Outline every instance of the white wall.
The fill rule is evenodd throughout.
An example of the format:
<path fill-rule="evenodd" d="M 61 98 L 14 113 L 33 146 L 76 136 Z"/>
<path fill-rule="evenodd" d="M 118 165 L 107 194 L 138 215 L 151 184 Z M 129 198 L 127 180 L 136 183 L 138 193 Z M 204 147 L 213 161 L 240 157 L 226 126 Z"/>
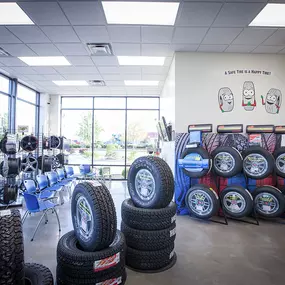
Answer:
<path fill-rule="evenodd" d="M 49 102 L 50 95 L 46 93 L 41 93 L 40 96 L 40 110 L 39 125 L 40 133 L 45 132 L 43 133 L 47 133 L 49 128 L 48 123 L 49 113 L 50 111 L 48 102 Z"/>
<path fill-rule="evenodd" d="M 186 53 L 185 53 L 176 53 L 175 60 L 175 118 L 176 132 L 186 132 L 188 124 L 203 123 L 211 123 L 215 126 L 219 124 L 244 123 L 244 125 L 251 124 L 285 124 L 285 55 L 249 54 Z M 262 94 L 265 98 L 270 88 L 275 88 L 281 90 L 283 99 L 279 114 L 270 114 L 266 111 L 261 99 Z M 246 111 L 242 105 L 243 85 L 245 81 L 250 81 L 254 82 L 255 88 L 256 106 L 253 111 Z M 219 106 L 218 99 L 218 92 L 223 87 L 227 87 L 231 89 L 234 97 L 234 109 L 230 112 L 222 112 Z M 238 74 L 226 75 L 225 72 L 238 70 L 255 70 L 272 72 L 270 75 L 246 73 Z"/>
<path fill-rule="evenodd" d="M 52 135 L 60 135 L 60 96 L 58 95 L 51 95 L 50 98 L 50 108 L 49 127 L 49 133 Z"/>

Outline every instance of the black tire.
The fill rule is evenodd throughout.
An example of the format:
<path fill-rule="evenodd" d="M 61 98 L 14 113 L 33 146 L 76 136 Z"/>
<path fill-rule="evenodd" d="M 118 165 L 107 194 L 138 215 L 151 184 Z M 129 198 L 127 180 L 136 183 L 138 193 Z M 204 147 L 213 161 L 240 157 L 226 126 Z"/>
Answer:
<path fill-rule="evenodd" d="M 174 256 L 174 242 L 172 245 L 167 248 L 161 250 L 153 251 L 143 251 L 131 248 L 132 247 L 127 247 L 126 264 L 132 268 L 140 270 L 158 270 L 167 266 L 171 263 Z"/>
<path fill-rule="evenodd" d="M 91 279 L 86 278 L 78 279 L 73 278 L 68 276 L 64 274 L 59 266 L 57 266 L 57 285 L 94 285 L 99 284 L 97 285 L 112 284 L 117 284 L 124 285 L 127 277 L 126 271 L 124 266 L 109 274 L 103 275 L 99 277 L 95 277 Z"/>
<path fill-rule="evenodd" d="M 26 263 L 25 266 L 25 285 L 53 285 L 54 283 L 53 276 L 50 270 L 46 267 L 40 264 L 32 263 Z"/>
<path fill-rule="evenodd" d="M 255 189 L 253 193 L 254 199 L 255 212 L 261 216 L 269 218 L 273 218 L 281 216 L 284 213 L 285 209 L 285 197 L 283 193 L 278 189 L 272 186 L 263 186 Z"/>
<path fill-rule="evenodd" d="M 175 203 L 171 202 L 167 207 L 160 209 L 144 209 L 136 207 L 133 203 L 131 199 L 126 199 L 122 204 L 121 209 L 122 219 L 125 224 L 134 229 L 143 230 L 161 230 L 169 228 L 176 220 L 176 212 L 177 208 Z"/>
<path fill-rule="evenodd" d="M 211 155 L 212 155 L 213 161 L 213 169 L 216 174 L 221 177 L 226 177 L 224 178 L 232 177 L 242 172 L 243 163 L 242 161 L 242 157 L 239 151 L 233 147 L 229 147 L 225 146 L 226 147 L 219 147 L 214 150 Z"/>
<path fill-rule="evenodd" d="M 176 225 L 177 224 L 173 223 L 170 228 L 162 230 L 153 231 L 149 231 L 133 229 L 129 227 L 123 222 L 121 224 L 121 230 L 125 236 L 128 247 L 135 249 L 146 251 L 150 251 L 159 250 L 167 248 L 173 244 L 175 240 L 176 236 Z"/>
<path fill-rule="evenodd" d="M 207 186 L 202 184 L 198 184 L 190 188 L 186 194 L 185 198 L 185 202 L 188 209 L 191 216 L 191 214 L 198 218 L 203 219 L 208 219 L 217 214 L 220 206 L 219 202 L 219 198 L 215 191 L 210 188 Z M 208 207 L 205 204 L 205 202 L 208 202 Z M 207 208 L 204 209 L 204 207 L 207 207 Z M 191 200 L 192 202 L 189 201 Z"/>
<path fill-rule="evenodd" d="M 7 285 L 22 285 L 24 280 L 24 255 L 23 238 L 21 222 L 21 216 L 19 210 L 12 210 L 8 210 L 0 211 L 0 267 L 1 271 L 0 284 Z"/>
<path fill-rule="evenodd" d="M 275 163 L 275 170 L 277 175 L 281 177 L 285 178 L 285 147 L 279 147 L 281 148 L 276 149 L 274 153 Z"/>
<path fill-rule="evenodd" d="M 73 230 L 60 238 L 57 248 L 57 258 L 58 266 L 63 273 L 68 276 L 77 279 L 91 279 L 95 277 L 97 278 L 103 275 L 107 275 L 117 271 L 118 269 L 125 265 L 125 254 L 126 248 L 124 235 L 119 231 L 117 231 L 115 239 L 113 243 L 107 248 L 100 251 L 90 252 L 86 252 L 79 248 L 79 245 Z"/>
<path fill-rule="evenodd" d="M 273 155 L 263 148 L 259 146 L 251 146 L 242 152 L 243 160 L 243 170 L 247 177 L 254 179 L 263 179 L 269 176 L 273 172 L 275 163 Z M 255 167 L 254 164 L 258 164 Z"/>
<path fill-rule="evenodd" d="M 158 157 L 147 156 L 145 157 L 141 157 L 135 160 L 131 166 L 129 170 L 127 183 L 129 192 L 134 204 L 138 207 L 145 208 L 163 208 L 167 206 L 172 201 L 174 193 L 174 178 L 171 170 L 169 166 L 165 161 Z M 143 177 L 141 181 L 145 185 L 146 183 L 147 187 L 141 187 L 148 191 L 148 186 L 152 185 L 151 193 L 141 193 L 140 188 L 135 184 Z M 152 184 L 148 185 L 146 181 L 152 180 Z"/>
<path fill-rule="evenodd" d="M 247 216 L 251 214 L 253 209 L 253 198 L 249 191 L 241 186 L 231 185 L 222 190 L 220 194 L 220 198 L 223 205 L 223 208 L 226 214 L 233 217 L 237 218 L 241 218 Z"/>
<path fill-rule="evenodd" d="M 197 171 L 197 167 L 194 172 L 183 168 L 183 172 L 188 176 L 192 178 L 200 178 L 204 176 L 210 172 L 212 167 L 212 161 L 210 158 L 209 154 L 204 148 L 200 147 L 195 147 L 197 148 L 186 148 L 182 154 L 181 158 L 184 159 L 188 156 L 188 157 L 192 155 L 198 154 L 199 155 L 201 159 L 209 159 L 210 166 L 209 169 L 202 169 L 199 171 Z"/>
<path fill-rule="evenodd" d="M 105 185 L 94 181 L 95 182 L 86 182 L 77 184 L 74 190 L 71 203 L 72 220 L 74 228 L 75 234 L 81 247 L 86 251 L 97 251 L 108 247 L 114 240 L 117 229 L 117 222 L 115 206 L 111 194 Z M 79 206 L 82 208 L 80 212 Z"/>

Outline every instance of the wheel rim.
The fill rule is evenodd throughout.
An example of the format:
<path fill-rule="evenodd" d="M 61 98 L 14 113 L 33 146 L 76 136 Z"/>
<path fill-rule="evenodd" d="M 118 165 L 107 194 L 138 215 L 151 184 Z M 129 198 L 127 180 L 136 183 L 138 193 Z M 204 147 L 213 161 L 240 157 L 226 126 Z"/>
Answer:
<path fill-rule="evenodd" d="M 264 156 L 261 155 L 256 153 L 252 153 L 245 157 L 244 162 L 244 171 L 248 174 L 254 176 L 261 176 L 265 174 L 268 168 L 268 163 Z"/>
<path fill-rule="evenodd" d="M 263 193 L 258 194 L 255 199 L 256 202 L 256 206 L 259 211 L 266 214 L 273 214 L 277 212 L 279 208 L 279 202 L 277 198 L 273 195 L 267 192 L 263 192 Z"/>
<path fill-rule="evenodd" d="M 32 172 L 36 170 L 38 163 L 36 159 L 36 158 L 28 156 L 29 157 L 24 158 L 21 163 L 21 170 L 25 172 Z"/>
<path fill-rule="evenodd" d="M 77 201 L 76 210 L 76 214 L 77 222 L 80 233 L 81 236 L 88 240 L 92 234 L 94 229 L 94 221 L 93 216 L 90 205 L 86 198 L 82 195 Z"/>
<path fill-rule="evenodd" d="M 226 193 L 224 197 L 223 198 L 223 204 L 226 209 L 230 212 L 235 213 L 240 213 L 244 211 L 246 206 L 246 201 L 243 196 L 239 193 L 234 191 L 229 191 L 231 192 Z"/>
<path fill-rule="evenodd" d="M 193 190 L 195 191 L 191 191 L 188 197 L 188 203 L 190 210 L 196 214 L 201 216 L 205 216 L 209 214 L 213 209 L 213 203 L 212 199 L 209 194 L 202 190 Z"/>
<path fill-rule="evenodd" d="M 226 152 L 221 152 L 217 154 L 214 159 L 214 166 L 219 172 L 223 173 L 227 173 L 231 172 L 234 168 L 236 164 L 235 165 L 235 160 L 233 156 L 230 153 Z"/>
<path fill-rule="evenodd" d="M 147 201 L 151 200 L 154 196 L 155 192 L 155 181 L 153 176 L 151 173 L 151 172 L 146 169 L 142 169 L 138 171 L 135 178 L 135 189 L 138 195 L 142 200 Z"/>
<path fill-rule="evenodd" d="M 280 155 L 276 158 L 276 166 L 279 171 L 283 173 L 285 173 L 285 153 L 284 153 Z"/>

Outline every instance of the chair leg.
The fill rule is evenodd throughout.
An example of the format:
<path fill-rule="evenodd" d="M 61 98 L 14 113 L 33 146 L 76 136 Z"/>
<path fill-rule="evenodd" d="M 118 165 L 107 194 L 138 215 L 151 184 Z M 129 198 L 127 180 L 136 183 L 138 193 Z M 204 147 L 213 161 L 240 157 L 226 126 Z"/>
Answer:
<path fill-rule="evenodd" d="M 39 222 L 38 223 L 32 238 L 31 241 L 33 241 L 37 231 L 39 227 L 41 222 L 45 216 L 46 215 L 46 211 L 45 211 L 42 216 Z"/>
<path fill-rule="evenodd" d="M 22 223 L 23 225 L 29 213 L 29 211 L 27 210 L 24 215 L 22 219 Z"/>
<path fill-rule="evenodd" d="M 45 214 L 45 224 L 49 223 L 48 222 L 47 211 Z"/>
<path fill-rule="evenodd" d="M 60 190 L 59 193 L 60 201 L 60 205 L 63 205 L 64 204 L 64 200 L 62 190 Z"/>
<path fill-rule="evenodd" d="M 61 227 L 60 222 L 56 209 L 54 209 L 54 212 L 56 215 L 59 227 L 59 232 L 61 232 Z"/>

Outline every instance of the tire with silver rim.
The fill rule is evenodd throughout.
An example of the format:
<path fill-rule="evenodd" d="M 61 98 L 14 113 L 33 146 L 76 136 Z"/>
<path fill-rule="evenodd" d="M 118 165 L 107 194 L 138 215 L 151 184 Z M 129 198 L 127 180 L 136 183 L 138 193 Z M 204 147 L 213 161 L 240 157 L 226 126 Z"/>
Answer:
<path fill-rule="evenodd" d="M 185 202 L 190 214 L 201 219 L 208 219 L 217 214 L 219 207 L 219 198 L 215 191 L 210 188 L 207 186 L 202 184 L 198 184 L 190 188 L 187 193 L 185 197 Z"/>
<path fill-rule="evenodd" d="M 240 173 L 242 170 L 243 163 L 242 162 L 242 157 L 240 153 L 237 149 L 231 147 L 225 146 L 227 147 L 219 147 L 215 149 L 212 153 L 213 163 L 213 168 L 215 172 L 218 176 L 225 177 L 225 178 L 232 177 Z"/>
<path fill-rule="evenodd" d="M 220 194 L 220 198 L 223 205 L 224 210 L 227 215 L 237 218 L 241 218 L 247 216 L 251 214 L 253 209 L 253 200 L 252 196 L 249 191 L 241 186 L 239 186 L 231 185 L 222 190 Z"/>
<path fill-rule="evenodd" d="M 274 153 L 275 163 L 275 170 L 277 175 L 281 177 L 285 178 L 285 147 L 279 147 L 281 148 L 276 149 Z"/>
<path fill-rule="evenodd" d="M 81 247 L 87 251 L 93 251 L 102 249 L 108 247 L 114 240 L 116 233 L 117 223 L 115 206 L 110 193 L 106 186 L 95 181 L 87 182 L 77 184 L 74 190 L 71 203 L 72 220 L 75 234 Z"/>
<path fill-rule="evenodd" d="M 275 163 L 273 155 L 263 148 L 259 146 L 252 146 L 242 152 L 243 158 L 243 170 L 246 175 L 250 178 L 255 179 L 263 179 L 269 176 L 273 172 Z"/>
<path fill-rule="evenodd" d="M 255 189 L 253 193 L 254 199 L 254 204 L 256 212 L 261 216 L 269 218 L 273 218 L 281 216 L 285 211 L 285 197 L 281 191 L 275 187 L 271 186 L 263 186 Z"/>
<path fill-rule="evenodd" d="M 150 209 L 155 208 L 157 209 L 166 207 L 171 201 L 173 197 L 174 193 L 174 180 L 172 172 L 169 166 L 165 161 L 158 157 L 147 156 L 145 157 L 141 157 L 135 160 L 131 166 L 128 175 L 128 180 L 127 182 L 130 195 L 135 206 Z"/>

